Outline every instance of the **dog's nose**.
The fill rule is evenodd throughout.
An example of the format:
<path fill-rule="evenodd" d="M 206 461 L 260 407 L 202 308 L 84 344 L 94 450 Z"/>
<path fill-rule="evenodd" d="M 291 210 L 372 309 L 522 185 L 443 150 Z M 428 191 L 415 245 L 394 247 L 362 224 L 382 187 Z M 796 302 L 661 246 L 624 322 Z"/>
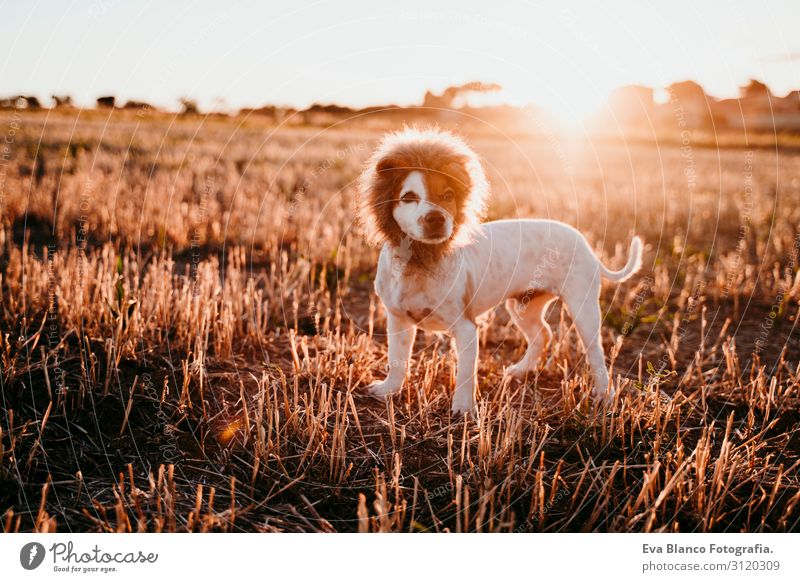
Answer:
<path fill-rule="evenodd" d="M 437 211 L 433 211 L 426 214 L 424 218 L 424 222 L 426 226 L 433 228 L 441 228 L 445 223 L 445 217 L 442 213 Z"/>

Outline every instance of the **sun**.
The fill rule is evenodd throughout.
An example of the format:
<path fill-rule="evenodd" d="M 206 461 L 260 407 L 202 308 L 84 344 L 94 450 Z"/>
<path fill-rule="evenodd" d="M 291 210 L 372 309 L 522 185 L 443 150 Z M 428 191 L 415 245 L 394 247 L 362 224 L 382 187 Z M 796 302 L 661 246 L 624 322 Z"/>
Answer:
<path fill-rule="evenodd" d="M 544 85 L 540 79 L 533 79 L 508 87 L 506 94 L 510 102 L 530 104 L 539 108 L 558 125 L 566 129 L 580 129 L 591 119 L 593 115 L 601 111 L 605 106 L 611 87 L 593 85 L 578 78 L 568 79 L 559 79 L 558 84 Z"/>
<path fill-rule="evenodd" d="M 578 128 L 584 125 L 593 115 L 602 109 L 604 101 L 598 98 L 582 96 L 578 98 L 571 96 L 562 100 L 554 101 L 550 103 L 542 104 L 542 108 L 553 117 L 556 122 L 568 128 Z"/>

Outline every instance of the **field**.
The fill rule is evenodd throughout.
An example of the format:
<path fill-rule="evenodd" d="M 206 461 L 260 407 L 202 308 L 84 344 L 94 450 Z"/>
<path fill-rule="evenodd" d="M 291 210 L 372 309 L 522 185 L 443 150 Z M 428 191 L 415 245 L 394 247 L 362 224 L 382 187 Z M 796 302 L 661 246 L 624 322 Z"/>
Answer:
<path fill-rule="evenodd" d="M 482 157 L 493 188 L 489 218 L 536 216 L 563 220 L 582 230 L 607 265 L 621 267 L 632 233 L 641 234 L 647 244 L 643 272 L 620 286 L 603 286 L 604 346 L 620 394 L 609 413 L 595 409 L 582 349 L 567 312 L 557 303 L 548 316 L 556 335 L 536 375 L 525 383 L 503 380 L 503 368 L 520 358 L 525 344 L 502 310 L 489 314 L 481 333 L 479 421 L 449 417 L 454 365 L 446 338 L 419 334 L 408 388 L 386 406 L 363 395 L 363 387 L 382 375 L 386 364 L 385 317 L 371 287 L 378 250 L 365 244 L 354 221 L 355 179 L 386 123 L 343 119 L 329 127 L 301 124 L 274 127 L 265 121 L 113 112 L 4 112 L 0 116 L 0 205 L 3 217 L 0 238 L 0 521 L 4 531 L 795 531 L 800 521 L 800 352 L 798 325 L 800 226 L 800 154 L 787 149 L 741 145 L 720 150 L 687 140 L 673 145 L 590 140 L 547 133 L 510 137 L 488 127 L 465 135 Z"/>

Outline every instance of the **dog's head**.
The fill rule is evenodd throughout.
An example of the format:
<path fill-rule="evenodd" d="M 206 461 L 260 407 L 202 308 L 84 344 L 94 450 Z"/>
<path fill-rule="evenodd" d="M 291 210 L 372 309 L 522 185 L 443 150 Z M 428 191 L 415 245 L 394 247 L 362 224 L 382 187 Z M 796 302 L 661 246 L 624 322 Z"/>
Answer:
<path fill-rule="evenodd" d="M 445 253 L 456 245 L 469 240 L 470 233 L 482 218 L 488 191 L 487 181 L 477 156 L 462 139 L 449 132 L 436 129 L 406 129 L 399 132 L 387 134 L 369 160 L 359 180 L 359 217 L 371 242 L 387 242 L 399 246 L 406 242 L 421 255 L 431 257 Z"/>

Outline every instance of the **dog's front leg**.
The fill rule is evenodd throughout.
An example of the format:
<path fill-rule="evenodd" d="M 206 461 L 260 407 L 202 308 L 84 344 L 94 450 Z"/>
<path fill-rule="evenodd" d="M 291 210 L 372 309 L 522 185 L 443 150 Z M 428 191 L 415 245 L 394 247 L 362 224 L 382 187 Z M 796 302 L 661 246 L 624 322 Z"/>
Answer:
<path fill-rule="evenodd" d="M 452 403 L 452 413 L 456 415 L 474 412 L 476 385 L 476 377 L 478 354 L 478 338 L 477 327 L 474 322 L 466 319 L 460 321 L 453 327 L 452 332 L 455 340 L 457 355 L 456 386 Z"/>
<path fill-rule="evenodd" d="M 369 393 L 374 397 L 382 399 L 401 390 L 406 376 L 408 364 L 417 328 L 408 320 L 394 316 L 390 312 L 387 322 L 388 350 L 388 373 L 385 380 L 371 384 L 368 388 Z"/>

